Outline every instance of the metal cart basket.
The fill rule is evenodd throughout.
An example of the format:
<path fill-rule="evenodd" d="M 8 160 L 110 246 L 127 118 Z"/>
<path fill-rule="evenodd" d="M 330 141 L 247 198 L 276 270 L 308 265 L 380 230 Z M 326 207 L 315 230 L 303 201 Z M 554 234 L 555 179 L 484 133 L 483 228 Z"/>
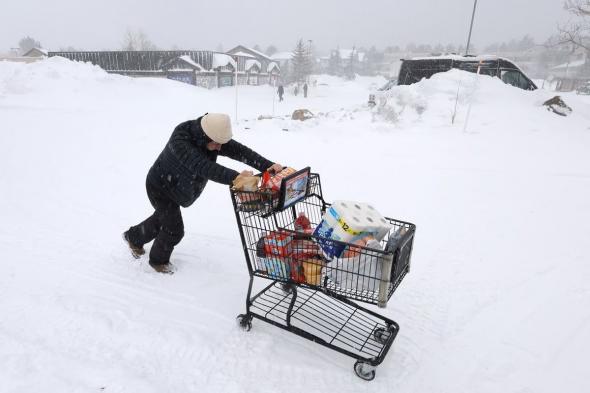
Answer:
<path fill-rule="evenodd" d="M 250 278 L 246 302 L 246 313 L 238 316 L 239 325 L 249 332 L 253 317 L 262 320 L 356 359 L 354 370 L 361 379 L 372 380 L 375 376 L 375 369 L 385 358 L 399 330 L 398 323 L 353 302 L 358 301 L 384 307 L 410 268 L 410 260 L 415 230 L 414 224 L 386 218 L 387 222 L 393 226 L 381 241 L 382 250 L 341 242 L 296 230 L 296 222 L 300 213 L 304 213 L 314 228 L 321 223 L 323 215 L 331 207 L 323 198 L 319 174 L 310 173 L 305 197 L 282 211 L 277 202 L 285 197 L 267 190 L 252 192 L 230 190 Z M 337 247 L 342 251 L 339 257 L 326 258 L 321 247 Z M 271 280 L 261 291 L 253 295 L 254 278 Z"/>

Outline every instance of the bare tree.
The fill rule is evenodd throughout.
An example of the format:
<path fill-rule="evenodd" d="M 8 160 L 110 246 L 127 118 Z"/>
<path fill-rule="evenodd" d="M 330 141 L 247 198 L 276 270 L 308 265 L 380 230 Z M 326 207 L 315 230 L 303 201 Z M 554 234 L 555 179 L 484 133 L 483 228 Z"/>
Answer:
<path fill-rule="evenodd" d="M 34 48 L 41 48 L 41 43 L 33 38 L 29 36 L 26 36 L 19 40 L 19 46 L 21 54 L 23 54 L 29 51 Z"/>
<path fill-rule="evenodd" d="M 140 50 L 157 50 L 157 48 L 155 44 L 151 41 L 143 31 L 139 30 L 137 33 L 138 39 L 138 43 Z"/>
<path fill-rule="evenodd" d="M 122 47 L 123 50 L 132 51 L 138 50 L 137 45 L 136 38 L 134 33 L 131 29 L 127 29 L 127 30 L 124 36 Z"/>
<path fill-rule="evenodd" d="M 574 49 L 579 47 L 584 49 L 590 51 L 590 0 L 566 0 L 564 3 L 564 8 L 576 17 L 575 20 L 564 25 L 558 27 L 559 33 L 558 38 L 550 43 L 554 45 L 571 44 Z"/>
<path fill-rule="evenodd" d="M 123 41 L 123 50 L 134 51 L 140 51 L 155 50 L 157 49 L 156 45 L 152 42 L 142 30 L 133 31 L 132 29 L 127 29 Z"/>

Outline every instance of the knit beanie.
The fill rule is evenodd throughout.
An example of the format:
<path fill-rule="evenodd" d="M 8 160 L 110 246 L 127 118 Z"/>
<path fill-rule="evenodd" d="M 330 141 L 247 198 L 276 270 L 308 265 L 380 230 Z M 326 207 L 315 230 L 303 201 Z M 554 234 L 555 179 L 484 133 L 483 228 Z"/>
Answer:
<path fill-rule="evenodd" d="M 208 113 L 202 117 L 201 122 L 201 126 L 205 134 L 213 141 L 217 143 L 224 144 L 228 142 L 232 137 L 232 133 L 231 122 L 230 118 L 227 114 L 215 113 Z"/>

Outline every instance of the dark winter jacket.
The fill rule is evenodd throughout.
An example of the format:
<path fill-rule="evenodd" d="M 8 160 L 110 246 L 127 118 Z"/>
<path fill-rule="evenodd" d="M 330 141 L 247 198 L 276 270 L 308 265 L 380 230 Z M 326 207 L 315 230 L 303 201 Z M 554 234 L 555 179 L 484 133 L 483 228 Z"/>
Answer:
<path fill-rule="evenodd" d="M 211 140 L 205 134 L 200 125 L 201 118 L 178 124 L 173 132 L 169 141 L 149 171 L 147 181 L 160 189 L 173 201 L 184 207 L 190 206 L 201 194 L 208 180 L 230 185 L 239 173 L 216 163 L 217 156 L 222 155 L 242 162 L 260 171 L 268 169 L 273 163 L 245 146 L 232 139 L 228 143 L 223 144 L 220 151 L 210 151 L 205 147 Z"/>

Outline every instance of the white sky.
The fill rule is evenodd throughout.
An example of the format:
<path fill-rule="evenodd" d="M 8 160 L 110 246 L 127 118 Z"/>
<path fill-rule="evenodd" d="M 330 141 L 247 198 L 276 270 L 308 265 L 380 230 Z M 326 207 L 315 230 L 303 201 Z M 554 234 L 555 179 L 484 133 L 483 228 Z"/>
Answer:
<path fill-rule="evenodd" d="M 312 39 L 317 49 L 324 51 L 339 44 L 341 48 L 376 45 L 379 49 L 389 45 L 405 46 L 409 42 L 434 44 L 439 43 L 465 44 L 474 0 L 302 0 L 296 1 L 274 0 L 241 1 L 231 0 L 219 1 L 177 0 L 158 1 L 122 0 L 0 0 L 0 52 L 17 46 L 20 38 L 29 35 L 40 41 L 46 49 L 57 50 L 61 47 L 71 46 L 81 49 L 120 49 L 126 28 L 142 29 L 159 48 L 167 49 L 175 45 L 180 48 L 214 49 L 221 43 L 226 50 L 240 43 L 251 46 L 258 44 L 264 49 L 271 43 L 281 50 L 291 50 L 299 38 Z M 556 31 L 557 23 L 569 19 L 560 0 L 478 0 L 478 4 L 472 40 L 479 49 L 492 42 L 518 39 L 528 33 L 538 42 L 542 42 Z"/>

